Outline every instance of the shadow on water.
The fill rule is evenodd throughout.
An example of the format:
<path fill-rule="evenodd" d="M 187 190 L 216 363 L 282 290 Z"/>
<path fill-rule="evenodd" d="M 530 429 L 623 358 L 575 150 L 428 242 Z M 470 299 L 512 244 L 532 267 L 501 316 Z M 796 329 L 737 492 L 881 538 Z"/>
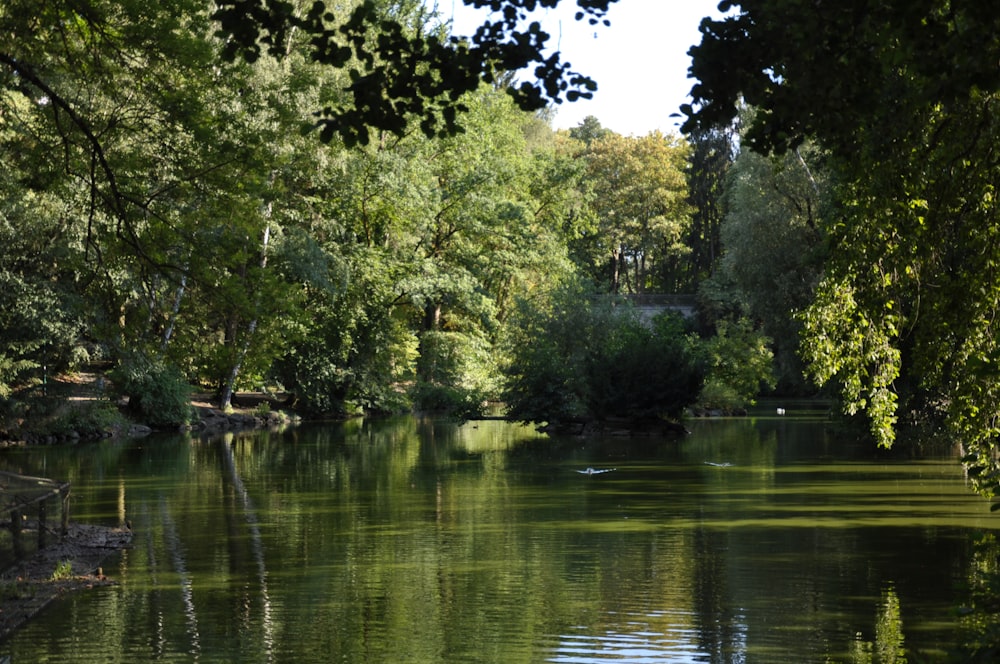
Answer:
<path fill-rule="evenodd" d="M 911 661 L 942 659 L 972 623 L 954 612 L 966 599 L 961 584 L 980 583 L 987 554 L 973 547 L 971 535 L 996 528 L 987 505 L 969 491 L 954 458 L 889 459 L 833 437 L 821 419 L 760 414 L 747 418 L 691 421 L 689 435 L 680 439 L 550 438 L 525 427 L 495 421 L 456 423 L 409 417 L 297 428 L 204 440 L 177 436 L 86 447 L 17 450 L 8 463 L 73 480 L 76 515 L 98 522 L 134 521 L 137 542 L 109 572 L 120 585 L 67 598 L 0 647 L 14 661 L 48 661 L 437 662 L 648 662 L 892 661 L 889 653 L 905 652 Z"/>

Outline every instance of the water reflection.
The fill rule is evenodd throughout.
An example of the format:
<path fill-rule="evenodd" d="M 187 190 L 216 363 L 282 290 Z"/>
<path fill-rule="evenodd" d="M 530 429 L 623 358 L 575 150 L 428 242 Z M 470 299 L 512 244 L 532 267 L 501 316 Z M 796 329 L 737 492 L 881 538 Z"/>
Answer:
<path fill-rule="evenodd" d="M 458 424 L 415 418 L 321 426 L 208 440 L 174 437 L 88 447 L 25 449 L 8 453 L 8 464 L 73 482 L 76 516 L 106 523 L 132 520 L 137 542 L 109 572 L 121 581 L 119 587 L 76 595 L 61 602 L 0 648 L 15 661 L 48 661 L 435 662 L 688 662 L 853 661 L 888 644 L 926 658 L 941 656 L 957 634 L 958 583 L 972 574 L 971 532 L 995 527 L 987 506 L 969 491 L 954 460 L 903 462 L 877 458 L 869 451 L 843 450 L 827 436 L 822 423 L 788 417 L 692 422 L 685 440 L 547 439 L 527 428 L 496 422 Z M 581 475 L 587 467 L 615 472 Z"/>

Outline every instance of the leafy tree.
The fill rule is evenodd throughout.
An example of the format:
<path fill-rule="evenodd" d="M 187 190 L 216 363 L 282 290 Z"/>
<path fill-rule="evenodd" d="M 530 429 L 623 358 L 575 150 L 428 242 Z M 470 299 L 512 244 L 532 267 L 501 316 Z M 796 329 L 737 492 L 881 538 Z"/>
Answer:
<path fill-rule="evenodd" d="M 469 133 L 432 141 L 417 133 L 401 138 L 385 133 L 378 143 L 326 155 L 327 168 L 309 173 L 310 196 L 308 230 L 296 234 L 288 279 L 305 285 L 312 319 L 306 326 L 306 338 L 278 364 L 282 383 L 296 391 L 304 407 L 321 412 L 343 412 L 355 405 L 378 411 L 401 408 L 403 388 L 416 384 L 418 405 L 426 407 L 454 399 L 463 409 L 495 395 L 497 353 L 493 346 L 516 295 L 568 268 L 557 222 L 565 203 L 560 184 L 572 176 L 550 148 L 530 151 L 524 138 L 529 129 L 539 142 L 544 136 L 531 117 L 516 109 L 503 92 L 485 87 L 467 97 Z M 458 347 L 470 352 L 458 359 Z"/>
<path fill-rule="evenodd" d="M 740 7 L 738 13 L 720 21 L 702 22 L 703 43 L 693 49 L 692 74 L 698 78 L 685 127 L 688 131 L 730 122 L 741 98 L 759 110 L 746 134 L 746 144 L 762 150 L 789 151 L 811 136 L 829 153 L 839 207 L 826 229 L 832 253 L 814 303 L 805 315 L 806 359 L 816 380 L 838 384 L 848 413 L 866 413 L 878 443 L 891 445 L 901 421 L 942 421 L 968 451 L 967 461 L 981 488 L 995 493 L 1000 481 L 995 451 L 1000 429 L 1000 398 L 995 367 L 1000 354 L 993 322 L 1000 307 L 996 277 L 998 217 L 994 199 L 1000 131 L 996 119 L 1000 73 L 995 65 L 1000 49 L 1000 17 L 988 3 L 903 2 L 839 4 L 754 0 L 723 5 Z"/>
<path fill-rule="evenodd" d="M 118 367 L 113 374 L 113 384 L 117 393 L 128 398 L 129 410 L 151 426 L 168 427 L 187 423 L 194 418 L 190 402 L 190 390 L 189 383 L 176 367 L 166 365 L 157 360 L 151 360 L 140 355 L 136 355 L 129 358 Z"/>
<path fill-rule="evenodd" d="M 739 311 L 758 322 L 773 344 L 782 390 L 803 391 L 803 369 L 798 353 L 802 323 L 795 315 L 810 306 L 823 266 L 821 219 L 829 187 L 823 176 L 822 155 L 809 143 L 779 157 L 768 158 L 749 150 L 741 152 L 731 170 L 726 193 L 728 211 L 721 230 L 724 251 L 718 273 L 712 277 L 714 284 L 728 284 L 739 305 Z"/>
<path fill-rule="evenodd" d="M 68 227 L 46 251 L 46 257 L 77 256 L 74 262 L 60 261 L 77 276 L 58 280 L 62 287 L 92 304 L 83 323 L 91 338 L 110 349 L 112 356 L 131 353 L 162 354 L 193 377 L 203 377 L 231 391 L 240 373 L 261 374 L 284 335 L 297 298 L 267 265 L 267 238 L 281 234 L 274 203 L 279 200 L 276 173 L 297 133 L 288 130 L 299 123 L 293 103 L 304 87 L 321 87 L 305 66 L 292 78 L 284 67 L 219 63 L 207 6 L 178 0 L 152 8 L 131 2 L 52 3 L 39 13 L 15 6 L 0 10 L 2 30 L 36 36 L 31 40 L 12 40 L 0 54 L 6 123 L 4 158 L 34 184 L 12 188 L 16 197 L 34 189 L 34 196 L 64 200 L 61 222 Z M 38 222 L 15 205 L 10 222 L 28 237 Z M 294 64 L 294 54 L 287 54 L 285 64 Z"/>
<path fill-rule="evenodd" d="M 292 35 L 299 31 L 309 36 L 314 61 L 351 72 L 350 101 L 325 106 L 320 115 L 321 137 L 328 141 L 338 133 L 347 145 L 366 144 L 371 140 L 370 129 L 404 135 L 413 119 L 428 137 L 454 134 L 461 129 L 457 115 L 467 110 L 461 95 L 476 90 L 482 82 L 494 83 L 507 72 L 530 68 L 537 78 L 506 90 L 521 109 L 535 111 L 549 104 L 591 97 L 597 85 L 592 79 L 572 71 L 557 53 L 547 54 L 546 47 L 549 37 L 535 21 L 523 28 L 523 23 L 537 7 L 555 7 L 560 0 L 463 0 L 467 5 L 490 9 L 496 18 L 485 21 L 470 38 L 447 37 L 439 31 L 412 30 L 413 22 L 422 29 L 427 18 L 415 12 L 423 4 L 406 0 L 389 13 L 372 0 L 358 4 L 347 18 L 338 14 L 321 1 L 315 2 L 304 12 L 287 0 L 222 0 L 215 14 L 229 59 L 239 56 L 255 62 L 264 51 L 275 57 L 282 56 Z M 577 20 L 587 19 L 591 24 L 608 23 L 605 15 L 612 0 L 578 0 Z"/>
<path fill-rule="evenodd" d="M 603 253 L 604 269 L 603 280 L 611 293 L 629 292 L 644 293 L 657 266 L 688 249 L 681 243 L 691 222 L 684 171 L 687 157 L 687 147 L 682 140 L 654 132 L 644 137 L 624 137 L 612 134 L 591 143 L 585 154 L 587 165 L 587 181 L 592 194 L 591 206 L 600 224 L 591 238 L 597 252 Z"/>
<path fill-rule="evenodd" d="M 58 176 L 11 159 L 6 162 L 6 178 L 0 184 L 0 270 L 0 399 L 8 399 L 16 392 L 42 381 L 47 373 L 55 373 L 90 358 L 85 336 L 86 307 L 80 296 L 78 277 L 84 275 L 83 235 L 66 217 L 67 203 L 60 199 L 72 191 L 60 185 L 43 190 L 43 183 Z M 0 155 L 12 150 L 27 154 L 39 148 L 18 125 L 29 121 L 24 115 L 28 108 L 27 100 L 10 95 L 0 98 Z"/>
<path fill-rule="evenodd" d="M 672 270 L 677 273 L 677 292 L 696 292 L 698 284 L 713 273 L 722 254 L 721 228 L 725 214 L 724 193 L 727 177 L 736 155 L 735 137 L 733 128 L 721 128 L 692 133 L 688 138 L 691 149 L 687 174 L 689 196 L 692 208 L 691 224 L 685 244 L 690 248 L 690 254 L 682 264 Z"/>
<path fill-rule="evenodd" d="M 569 135 L 573 138 L 582 142 L 589 148 L 593 142 L 607 137 L 613 133 L 610 129 L 603 127 L 598 119 L 592 115 L 588 115 L 576 127 L 569 129 Z"/>

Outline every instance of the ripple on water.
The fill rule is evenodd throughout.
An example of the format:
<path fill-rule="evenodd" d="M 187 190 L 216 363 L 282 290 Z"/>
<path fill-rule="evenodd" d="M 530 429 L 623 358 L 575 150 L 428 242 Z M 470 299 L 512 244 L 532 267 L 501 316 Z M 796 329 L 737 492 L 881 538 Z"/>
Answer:
<path fill-rule="evenodd" d="M 689 663 L 711 661 L 710 655 L 701 649 L 698 642 L 698 631 L 691 626 L 693 616 L 686 612 L 657 612 L 656 615 L 630 615 L 608 614 L 604 619 L 608 624 L 602 629 L 579 624 L 566 633 L 549 637 L 552 643 L 545 648 L 549 653 L 545 661 L 560 663 L 582 664 L 612 662 L 649 663 Z"/>

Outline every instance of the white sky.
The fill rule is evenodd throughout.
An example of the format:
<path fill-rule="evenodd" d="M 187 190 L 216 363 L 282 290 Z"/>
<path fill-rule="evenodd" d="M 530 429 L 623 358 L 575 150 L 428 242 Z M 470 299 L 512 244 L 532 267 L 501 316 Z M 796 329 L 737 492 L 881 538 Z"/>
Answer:
<path fill-rule="evenodd" d="M 597 81 L 598 87 L 593 99 L 560 104 L 553 124 L 556 128 L 567 129 L 576 126 L 588 115 L 596 116 L 602 126 L 624 135 L 644 135 L 657 129 L 664 133 L 676 132 L 681 119 L 668 117 L 688 101 L 688 94 L 694 81 L 686 77 L 690 59 L 686 52 L 693 45 L 700 42 L 699 23 L 704 16 L 721 17 L 717 9 L 719 0 L 619 0 L 611 5 L 608 14 L 611 26 L 590 26 L 586 20 L 579 22 L 573 19 L 577 6 L 573 0 L 562 0 L 559 9 L 538 11 L 535 18 L 550 35 L 550 45 L 560 50 L 563 60 L 571 63 L 573 70 L 589 76 Z M 443 18 L 454 17 L 455 34 L 470 35 L 488 14 L 465 7 L 461 0 L 436 0 Z"/>

